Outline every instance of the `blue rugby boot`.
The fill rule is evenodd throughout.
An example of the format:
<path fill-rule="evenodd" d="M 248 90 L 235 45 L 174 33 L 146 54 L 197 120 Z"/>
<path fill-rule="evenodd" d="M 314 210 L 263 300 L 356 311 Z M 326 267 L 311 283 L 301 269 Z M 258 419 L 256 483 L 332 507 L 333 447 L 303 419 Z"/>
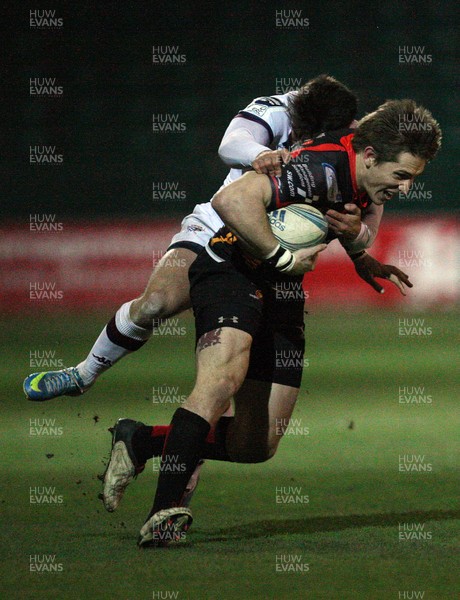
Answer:
<path fill-rule="evenodd" d="M 34 401 L 46 401 L 63 395 L 76 396 L 83 394 L 88 389 L 84 384 L 80 376 L 76 367 L 71 367 L 62 370 L 36 373 L 30 375 L 23 381 L 23 389 L 28 399 Z"/>

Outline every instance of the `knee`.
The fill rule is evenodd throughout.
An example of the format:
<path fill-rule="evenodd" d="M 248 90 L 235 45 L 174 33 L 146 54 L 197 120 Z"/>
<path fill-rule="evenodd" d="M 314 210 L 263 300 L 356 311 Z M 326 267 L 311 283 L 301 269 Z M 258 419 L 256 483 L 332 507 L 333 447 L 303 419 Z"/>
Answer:
<path fill-rule="evenodd" d="M 222 373 L 202 380 L 196 384 L 192 392 L 187 399 L 183 407 L 198 414 L 208 421 L 211 425 L 215 425 L 224 412 L 228 409 L 230 399 L 235 393 L 241 384 L 240 378 L 237 373 Z"/>
<path fill-rule="evenodd" d="M 213 420 L 217 421 L 225 410 L 228 408 L 229 401 L 239 388 L 241 384 L 238 373 L 222 373 L 208 379 L 205 385 L 201 383 L 197 384 L 187 400 L 187 403 L 195 407 L 207 407 Z"/>
<path fill-rule="evenodd" d="M 151 327 L 155 325 L 155 320 L 171 316 L 169 308 L 168 298 L 165 293 L 160 290 L 155 290 L 138 298 L 133 305 L 131 317 L 135 323 L 143 326 L 147 326 Z"/>
<path fill-rule="evenodd" d="M 243 380 L 241 374 L 236 371 L 228 371 L 228 372 L 220 374 L 215 379 L 213 385 L 213 389 L 217 398 L 224 400 L 225 398 L 225 405 L 227 408 L 229 399 L 236 394 L 236 393 L 241 386 Z"/>

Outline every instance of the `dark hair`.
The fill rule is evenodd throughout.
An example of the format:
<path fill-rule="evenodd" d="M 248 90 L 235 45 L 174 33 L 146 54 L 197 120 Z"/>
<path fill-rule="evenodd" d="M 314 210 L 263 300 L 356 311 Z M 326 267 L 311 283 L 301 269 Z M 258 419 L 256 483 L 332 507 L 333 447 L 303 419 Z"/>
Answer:
<path fill-rule="evenodd" d="M 292 125 L 292 131 L 296 140 L 300 141 L 308 137 L 312 137 L 324 131 L 332 131 L 348 127 L 356 116 L 358 100 L 356 96 L 343 84 L 331 76 L 323 74 L 307 82 L 298 91 L 288 102 L 288 112 Z"/>
<path fill-rule="evenodd" d="M 376 152 L 376 162 L 395 162 L 400 152 L 409 152 L 427 161 L 432 160 L 441 146 L 442 133 L 439 124 L 428 110 L 409 99 L 401 100 L 388 100 L 373 112 L 366 115 L 359 123 L 352 144 L 355 151 L 359 152 L 371 145 Z"/>

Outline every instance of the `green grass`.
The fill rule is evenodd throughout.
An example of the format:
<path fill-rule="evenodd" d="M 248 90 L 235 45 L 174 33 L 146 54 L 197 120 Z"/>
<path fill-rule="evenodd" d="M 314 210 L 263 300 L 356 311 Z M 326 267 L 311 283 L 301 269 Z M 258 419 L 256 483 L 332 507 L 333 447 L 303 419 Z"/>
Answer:
<path fill-rule="evenodd" d="M 458 598 L 459 579 L 454 550 L 459 539 L 458 480 L 458 376 L 455 369 L 457 314 L 423 314 L 434 333 L 429 337 L 399 337 L 397 313 L 376 313 L 308 316 L 307 355 L 309 362 L 294 416 L 310 434 L 286 436 L 273 460 L 261 465 L 237 465 L 207 461 L 193 504 L 195 521 L 185 545 L 165 550 L 137 551 L 135 541 L 154 494 L 155 476 L 148 468 L 128 489 L 119 511 L 108 515 L 97 498 L 101 487 L 96 475 L 102 471 L 110 440 L 107 427 L 124 415 L 155 423 L 168 423 L 176 404 L 152 404 L 152 386 L 180 386 L 176 393 L 185 396 L 193 384 L 193 322 L 186 316 L 187 336 L 154 338 L 154 342 L 112 369 L 86 396 L 36 404 L 24 401 L 20 382 L 29 371 L 29 351 L 50 350 L 68 366 L 80 360 L 105 321 L 100 316 L 77 315 L 5 320 L 1 323 L 4 341 L 3 359 L 1 363 L 3 476 L 0 504 L 2 511 L 2 598 L 146 599 L 173 597 L 184 599 L 397 599 L 402 591 L 423 592 L 426 599 Z M 29 503 L 30 486 L 53 486 L 64 503 L 45 507 Z M 425 462 L 432 465 L 432 472 L 398 473 L 399 456 L 405 454 L 425 455 Z M 53 555 L 64 571 L 58 573 L 30 573 L 28 555 Z M 402 405 L 398 400 L 400 386 L 423 386 L 432 404 Z M 422 524 L 432 539 L 404 541 L 397 539 L 400 523 Z M 30 419 L 53 419 L 62 436 L 30 436 Z M 309 503 L 276 503 L 276 487 L 299 487 Z M 309 569 L 302 572 L 276 572 L 276 559 L 295 555 Z"/>

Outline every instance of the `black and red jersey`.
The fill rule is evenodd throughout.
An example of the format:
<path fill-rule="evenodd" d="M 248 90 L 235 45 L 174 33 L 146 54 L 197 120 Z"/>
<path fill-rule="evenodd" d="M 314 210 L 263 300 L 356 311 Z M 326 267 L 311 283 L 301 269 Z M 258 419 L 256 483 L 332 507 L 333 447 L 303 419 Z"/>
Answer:
<path fill-rule="evenodd" d="M 370 201 L 368 195 L 358 192 L 356 182 L 356 154 L 351 144 L 354 135 L 353 130 L 348 129 L 339 131 L 323 133 L 304 142 L 291 152 L 292 160 L 283 166 L 281 175 L 270 177 L 272 192 L 271 200 L 267 208 L 267 212 L 295 203 L 303 203 L 311 205 L 325 214 L 330 208 L 341 212 L 345 203 L 354 203 L 365 212 Z M 237 245 L 237 238 L 227 227 L 223 227 L 211 238 L 206 248 L 207 252 L 217 261 L 234 258 L 242 254 Z M 246 263 L 254 262 L 254 268 L 261 263 L 256 259 L 246 256 Z M 326 242 L 329 242 L 336 237 L 330 230 Z"/>
<path fill-rule="evenodd" d="M 278 177 L 271 177 L 272 196 L 270 204 L 267 209 L 268 212 L 293 203 L 304 203 L 312 205 L 324 214 L 331 208 L 341 211 L 345 203 L 355 203 L 362 209 L 368 205 L 369 199 L 366 194 L 359 194 L 356 185 L 356 154 L 351 144 L 354 135 L 353 130 L 347 130 L 324 133 L 306 141 L 291 153 L 293 159 L 287 164 L 282 166 L 282 174 Z"/>

